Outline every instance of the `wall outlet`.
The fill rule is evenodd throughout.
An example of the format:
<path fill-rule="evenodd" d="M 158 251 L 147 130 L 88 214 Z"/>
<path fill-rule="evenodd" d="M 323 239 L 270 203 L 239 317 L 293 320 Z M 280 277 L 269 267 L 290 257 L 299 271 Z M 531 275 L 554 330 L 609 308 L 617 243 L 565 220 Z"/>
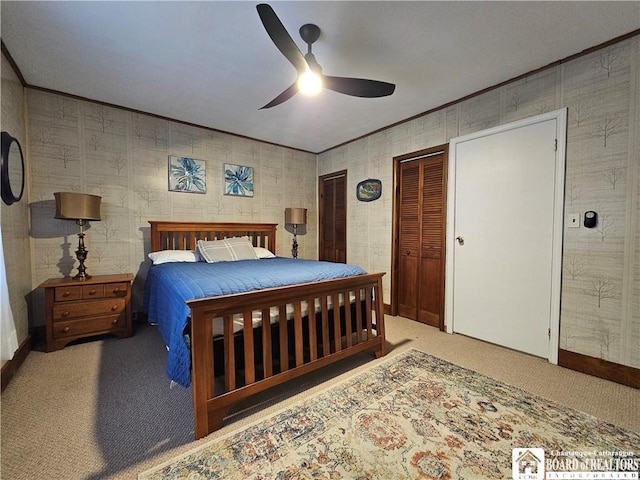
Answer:
<path fill-rule="evenodd" d="M 579 228 L 580 226 L 580 215 L 579 213 L 575 213 L 573 214 L 569 214 L 568 217 L 568 228 Z"/>

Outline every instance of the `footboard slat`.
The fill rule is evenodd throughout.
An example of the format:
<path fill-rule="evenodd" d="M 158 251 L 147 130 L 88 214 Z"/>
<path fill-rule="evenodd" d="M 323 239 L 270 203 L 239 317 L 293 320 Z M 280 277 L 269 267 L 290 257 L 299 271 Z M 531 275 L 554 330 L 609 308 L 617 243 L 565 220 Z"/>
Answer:
<path fill-rule="evenodd" d="M 280 371 L 282 372 L 288 370 L 289 363 L 288 360 L 288 337 L 286 317 L 286 305 L 281 305 L 279 311 L 279 320 L 278 318 L 280 336 L 279 334 L 280 365 Z"/>
<path fill-rule="evenodd" d="M 263 321 L 262 324 L 262 339 L 263 361 L 264 374 L 265 378 L 267 378 L 273 375 L 273 364 L 271 354 L 271 330 L 269 322 Z M 262 309 L 262 319 L 270 318 L 270 309 Z"/>
<path fill-rule="evenodd" d="M 308 308 L 308 320 L 309 342 L 309 348 L 310 360 L 313 361 L 317 359 L 318 352 L 317 349 L 317 338 L 315 324 L 316 326 L 316 312 L 315 299 L 311 298 L 307 300 Z"/>
<path fill-rule="evenodd" d="M 339 305 L 340 305 L 339 294 L 335 293 L 332 297 L 333 312 L 334 326 L 334 349 L 336 353 L 342 349 L 342 340 L 341 321 L 341 317 Z"/>
<path fill-rule="evenodd" d="M 326 281 L 188 301 L 192 314 L 192 375 L 196 440 L 219 428 L 230 407 L 252 395 L 357 353 L 369 350 L 379 356 L 386 354 L 382 297 L 382 274 L 370 274 Z M 224 375 L 225 391 L 215 395 L 213 366 L 214 349 L 224 347 L 225 368 Z M 214 344 L 212 324 L 222 320 L 224 328 L 223 345 Z M 233 334 L 233 316 L 242 319 L 243 329 Z M 262 314 L 262 325 L 254 330 L 253 317 L 256 312 Z M 280 313 L 275 323 L 269 322 L 271 309 Z M 237 360 L 235 342 L 242 346 L 243 352 Z M 279 368 L 275 368 L 274 361 L 279 363 Z"/>
<path fill-rule="evenodd" d="M 255 370 L 254 347 L 252 312 L 251 310 L 244 310 L 244 328 L 243 332 L 244 346 L 244 359 L 245 381 L 246 385 L 255 381 Z"/>
<path fill-rule="evenodd" d="M 228 375 L 225 375 L 225 387 L 226 391 L 230 391 L 236 389 L 236 379 L 235 374 L 236 370 L 235 361 L 235 347 L 233 331 L 233 315 L 226 315 L 224 318 L 224 346 L 226 354 L 225 357 L 225 371 Z"/>
<path fill-rule="evenodd" d="M 367 339 L 371 338 L 373 330 L 372 323 L 372 311 L 371 300 L 374 293 L 373 289 L 369 288 L 365 288 L 366 315 L 367 329 Z"/>
<path fill-rule="evenodd" d="M 328 313 L 327 298 L 323 297 L 321 300 L 321 304 L 322 334 L 322 338 L 323 356 L 328 356 L 330 352 L 329 333 L 329 326 Z"/>
<path fill-rule="evenodd" d="M 295 346 L 295 364 L 297 368 L 303 364 L 303 352 L 304 346 L 303 342 L 302 325 L 302 309 L 301 302 L 297 301 L 299 302 L 294 302 L 294 324 Z"/>
<path fill-rule="evenodd" d="M 357 341 L 359 344 L 362 340 L 362 332 L 363 328 L 362 315 L 362 308 L 356 308 L 356 315 Z M 361 290 L 357 289 L 355 292 L 355 305 L 361 305 Z"/>
<path fill-rule="evenodd" d="M 346 348 L 351 347 L 353 342 L 353 335 L 354 327 L 352 323 L 352 317 L 350 305 L 349 301 L 350 295 L 348 291 L 344 291 L 342 294 L 344 299 L 345 305 L 345 326 Z M 356 308 L 358 308 L 357 305 L 356 303 Z"/>

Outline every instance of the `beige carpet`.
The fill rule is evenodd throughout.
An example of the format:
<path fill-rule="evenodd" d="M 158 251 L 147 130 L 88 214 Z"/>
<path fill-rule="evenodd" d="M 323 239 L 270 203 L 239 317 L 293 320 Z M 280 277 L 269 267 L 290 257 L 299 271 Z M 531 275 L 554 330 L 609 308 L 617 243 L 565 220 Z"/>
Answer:
<path fill-rule="evenodd" d="M 135 479 L 139 473 L 286 406 L 299 399 L 327 388 L 326 381 L 339 381 L 365 368 L 371 357 L 363 355 L 317 373 L 311 377 L 260 395 L 242 411 L 231 418 L 223 429 L 197 442 L 193 442 L 191 391 L 180 387 L 170 389 L 164 373 L 164 348 L 154 327 L 141 326 L 130 340 L 110 338 L 74 345 L 53 353 L 32 352 L 2 395 L 0 440 L 2 444 L 0 478 L 5 479 Z M 412 347 L 593 415 L 632 431 L 640 432 L 640 391 L 551 365 L 544 360 L 457 335 L 449 335 L 400 317 L 387 317 L 387 335 L 391 356 Z"/>

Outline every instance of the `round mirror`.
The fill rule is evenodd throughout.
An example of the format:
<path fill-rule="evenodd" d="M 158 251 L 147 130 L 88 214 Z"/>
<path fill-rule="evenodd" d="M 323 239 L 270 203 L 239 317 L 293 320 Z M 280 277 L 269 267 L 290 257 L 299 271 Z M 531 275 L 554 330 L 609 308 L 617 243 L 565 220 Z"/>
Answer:
<path fill-rule="evenodd" d="M 24 191 L 25 178 L 24 161 L 22 150 L 18 140 L 6 132 L 1 132 L 1 158 L 2 162 L 1 169 L 1 198 L 8 206 L 20 200 Z"/>

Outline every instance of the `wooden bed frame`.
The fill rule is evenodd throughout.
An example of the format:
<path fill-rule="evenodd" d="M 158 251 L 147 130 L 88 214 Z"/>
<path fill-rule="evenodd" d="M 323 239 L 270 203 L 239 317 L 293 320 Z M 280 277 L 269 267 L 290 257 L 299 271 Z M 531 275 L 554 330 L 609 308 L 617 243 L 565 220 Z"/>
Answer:
<path fill-rule="evenodd" d="M 195 438 L 199 439 L 222 427 L 223 420 L 231 407 L 250 396 L 282 383 L 363 351 L 371 351 L 378 357 L 386 355 L 382 280 L 383 272 L 323 281 L 187 301 L 191 314 L 191 375 L 195 425 Z M 173 249 L 195 249 L 198 239 L 213 240 L 236 236 L 248 236 L 253 244 L 276 252 L 276 224 L 244 223 L 216 223 L 149 221 L 151 225 L 151 251 Z M 263 321 L 261 327 L 253 329 L 252 312 L 259 311 L 267 318 L 272 307 L 278 308 L 280 313 L 275 326 Z M 223 379 L 214 376 L 214 350 L 224 348 L 224 357 L 216 356 L 224 359 Z M 239 332 L 233 333 L 233 315 L 242 315 L 245 327 Z M 213 321 L 223 323 L 224 335 L 214 340 Z M 341 298 L 354 300 L 340 308 L 328 308 L 328 300 L 338 306 Z M 286 305 L 293 305 L 293 320 L 286 321 Z M 307 304 L 308 314 L 303 315 L 303 304 Z"/>

